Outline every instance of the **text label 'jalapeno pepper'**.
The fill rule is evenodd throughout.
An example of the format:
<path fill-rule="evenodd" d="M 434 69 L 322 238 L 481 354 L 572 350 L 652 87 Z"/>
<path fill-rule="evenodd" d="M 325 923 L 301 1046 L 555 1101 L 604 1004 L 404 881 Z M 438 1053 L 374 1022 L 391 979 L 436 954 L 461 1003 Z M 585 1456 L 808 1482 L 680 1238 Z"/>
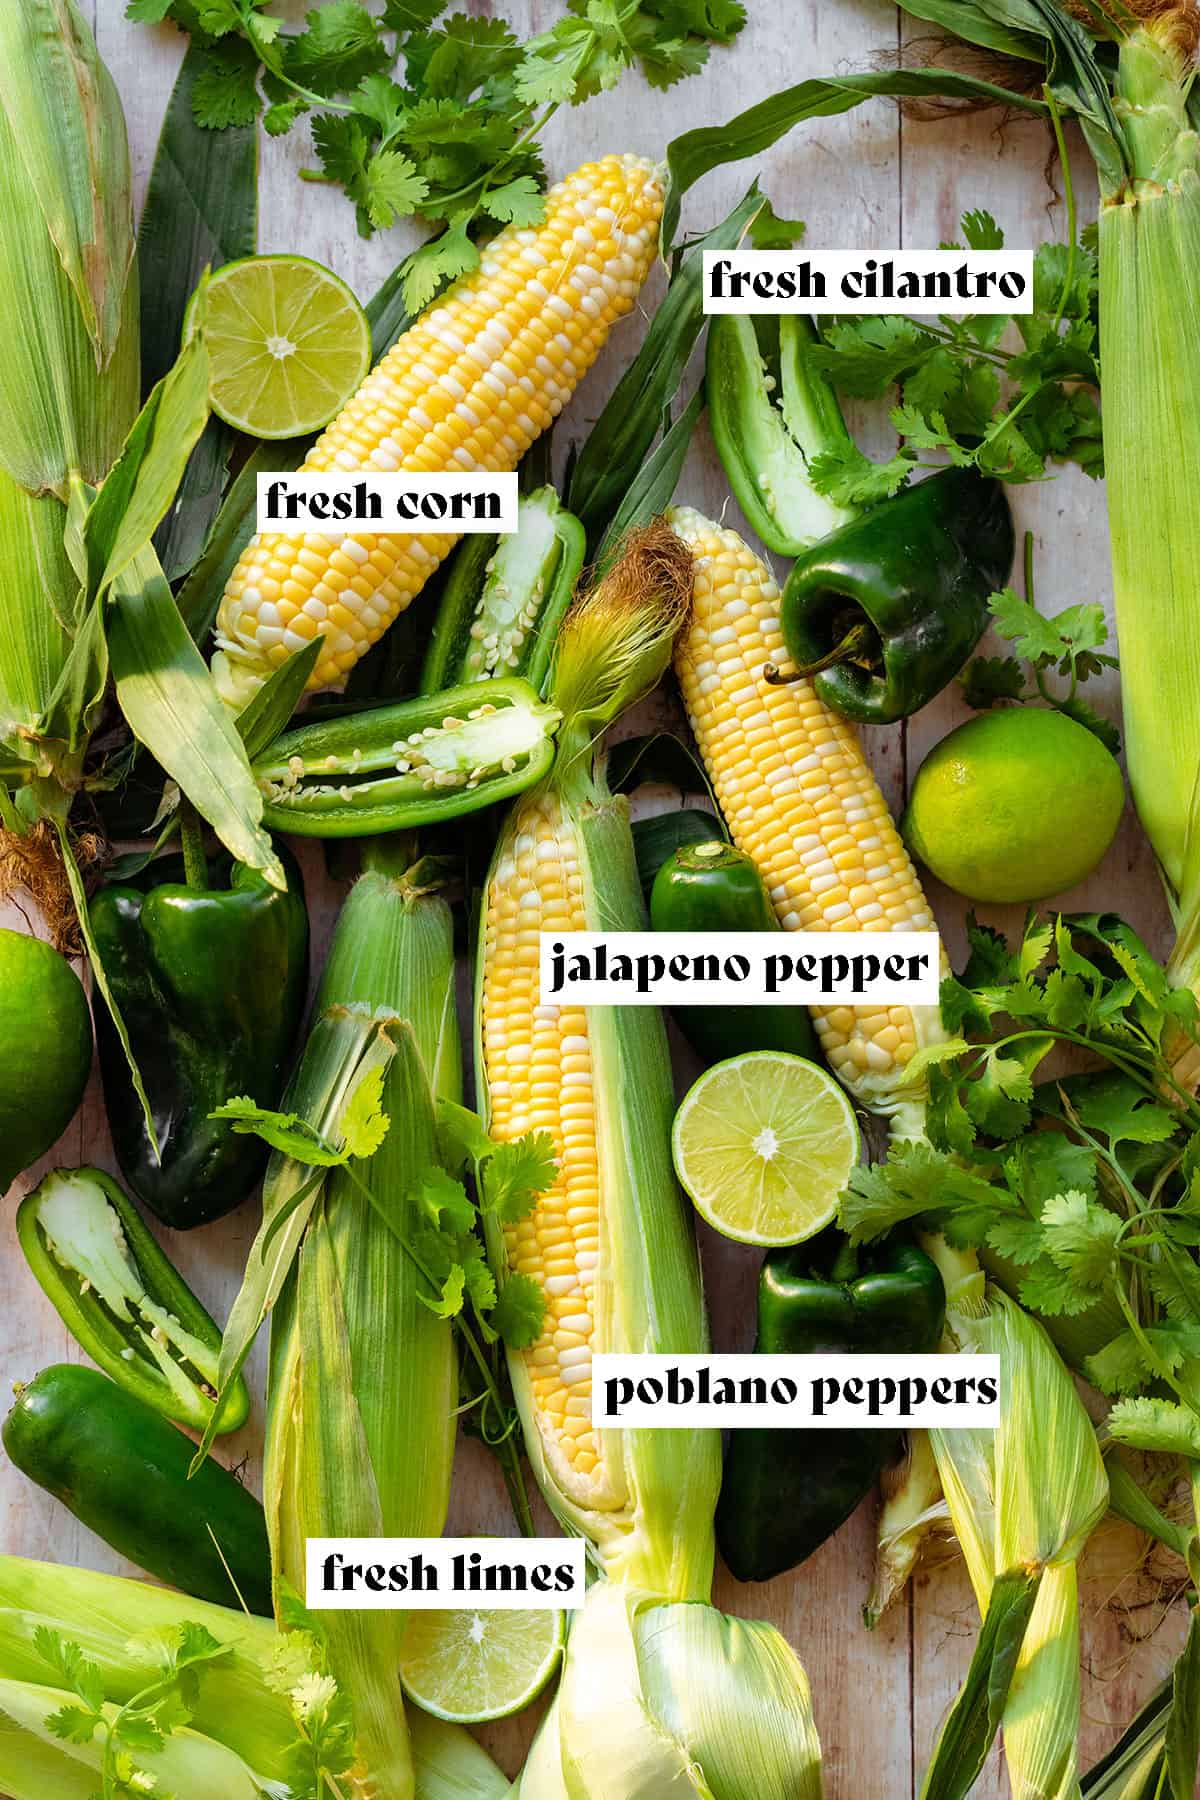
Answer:
<path fill-rule="evenodd" d="M 20 1203 L 16 1222 L 19 1242 L 32 1272 L 81 1348 L 119 1385 L 169 1418 L 200 1432 L 208 1427 L 215 1400 L 221 1331 L 183 1281 L 117 1183 L 100 1169 L 84 1167 L 54 1170 Z M 221 1434 L 239 1429 L 249 1414 L 249 1396 L 241 1377 L 228 1392 L 218 1427 Z"/>
<path fill-rule="evenodd" d="M 937 1265 L 918 1248 L 906 1243 L 884 1244 L 869 1251 L 855 1251 L 833 1227 L 809 1242 L 768 1254 L 759 1279 L 757 1352 L 768 1354 L 828 1354 L 860 1352 L 922 1354 L 936 1350 L 942 1334 L 946 1292 Z M 846 1520 L 899 1449 L 901 1433 L 882 1430 L 784 1431 L 749 1428 L 731 1434 L 716 1518 L 718 1543 L 727 1566 L 741 1580 L 767 1580 L 801 1563 Z"/>
<path fill-rule="evenodd" d="M 523 791 L 547 772 L 554 757 L 553 734 L 561 718 L 524 679 L 485 680 L 416 699 L 317 722 L 282 735 L 252 767 L 265 796 L 264 821 L 273 829 L 319 837 L 371 835 L 426 825 L 467 814 Z"/>
<path fill-rule="evenodd" d="M 913 715 L 957 675 L 989 623 L 987 598 L 1007 581 L 1014 554 L 1014 529 L 1003 485 L 968 468 L 951 468 L 908 488 L 826 537 L 797 558 L 783 591 L 780 628 L 797 675 L 809 675 L 820 699 L 838 713 L 861 723 L 885 724 Z"/>
<path fill-rule="evenodd" d="M 265 1168 L 266 1147 L 208 1115 L 233 1095 L 249 1095 L 261 1106 L 277 1105 L 294 1049 L 307 994 L 308 924 L 300 873 L 293 859 L 281 853 L 289 884 L 285 893 L 271 887 L 260 873 L 223 859 L 229 886 L 185 884 L 181 858 L 155 859 L 135 882 L 104 887 L 90 903 L 91 924 L 145 1084 L 161 1154 L 156 1158 L 115 1028 L 105 1008 L 97 1009 L 97 1031 L 107 1113 L 120 1166 L 135 1195 L 164 1223 L 183 1230 L 221 1217 L 245 1199 Z"/>
<path fill-rule="evenodd" d="M 491 677 L 520 676 L 544 694 L 555 639 L 585 559 L 586 539 L 582 524 L 562 507 L 553 488 L 545 486 L 520 499 L 517 531 L 502 537 L 479 537 L 467 541 L 457 554 L 439 608 L 420 681 L 420 693 L 430 694 Z"/>

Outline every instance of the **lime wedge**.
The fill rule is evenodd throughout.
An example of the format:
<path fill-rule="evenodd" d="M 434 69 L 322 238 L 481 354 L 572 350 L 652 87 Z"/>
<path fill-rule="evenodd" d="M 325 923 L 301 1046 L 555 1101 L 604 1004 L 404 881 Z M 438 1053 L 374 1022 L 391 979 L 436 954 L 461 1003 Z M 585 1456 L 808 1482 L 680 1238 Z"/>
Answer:
<path fill-rule="evenodd" d="M 348 285 L 322 265 L 298 256 L 280 254 L 246 258 L 221 267 L 208 281 L 205 333 L 211 359 L 210 400 L 214 412 L 228 424 L 259 439 L 276 440 L 315 432 L 333 419 L 366 376 L 371 365 L 371 335 L 367 317 Z"/>
<path fill-rule="evenodd" d="M 712 1066 L 691 1087 L 676 1115 L 671 1139 L 677 1175 L 702 1217 L 720 1233 L 738 1242 L 762 1246 L 784 1246 L 804 1241 L 833 1220 L 839 1196 L 859 1153 L 859 1135 L 851 1103 L 836 1081 L 823 1070 L 799 1056 L 773 1051 L 747 1053 Z"/>
<path fill-rule="evenodd" d="M 399 1671 L 405 1693 L 422 1708 L 440 1719 L 463 1724 L 480 1723 L 509 1716 L 523 1709 L 541 1692 L 558 1668 L 565 1636 L 564 1613 L 560 1610 L 455 1610 L 416 1610 L 407 1616 Z"/>

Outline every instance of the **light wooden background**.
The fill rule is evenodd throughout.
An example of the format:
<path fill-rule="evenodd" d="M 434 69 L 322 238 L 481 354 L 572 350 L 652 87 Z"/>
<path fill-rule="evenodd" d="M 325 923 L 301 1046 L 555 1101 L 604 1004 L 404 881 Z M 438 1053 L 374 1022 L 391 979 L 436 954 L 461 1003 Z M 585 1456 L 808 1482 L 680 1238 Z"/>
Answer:
<path fill-rule="evenodd" d="M 977 1618 L 962 1566 L 942 1550 L 885 1623 L 871 1635 L 859 1625 L 873 1546 L 874 1504 L 870 1501 L 799 1573 L 761 1588 L 740 1587 L 722 1572 L 714 1598 L 727 1610 L 774 1620 L 798 1649 L 811 1677 L 830 1800 L 897 1800 L 914 1793 L 939 1724 L 967 1666 Z M 1062 233 L 1064 215 L 1046 175 L 1049 143 L 1041 124 L 1023 120 L 999 129 L 995 117 L 902 123 L 890 102 L 879 101 L 843 118 L 810 124 L 757 160 L 713 174 L 687 197 L 684 226 L 701 230 L 720 218 L 758 172 L 779 213 L 808 220 L 808 242 L 817 247 L 931 247 L 954 236 L 963 209 L 986 205 L 1020 246 Z M 661 155 L 670 136 L 697 124 L 720 122 L 778 88 L 812 75 L 865 68 L 895 57 L 900 43 L 895 10 L 883 0 L 748 0 L 751 21 L 733 51 L 715 52 L 705 73 L 664 96 L 635 80 L 554 121 L 547 144 L 553 174 L 612 148 Z M 1094 1760 L 1165 1673 L 1180 1636 L 1166 1584 L 1134 1572 L 1131 1541 L 1112 1529 L 1093 1545 L 1084 1602 L 1083 1766 Z M 310 156 L 304 129 L 262 147 L 262 250 L 303 252 L 334 267 L 366 298 L 411 243 L 403 229 L 361 241 L 343 196 L 295 177 Z M 1045 610 L 1110 594 L 1103 489 L 1072 472 L 1017 496 L 1018 521 L 1037 531 L 1039 596 Z M 170 28 L 152 30 L 124 21 L 124 0 L 81 0 L 125 101 L 140 203 L 182 42 Z M 16 1246 L 9 1201 L 0 1266 L 0 1377 L 7 1385 L 78 1352 L 28 1272 Z M 67 1513 L 0 1460 L 0 1544 L 9 1552 L 115 1569 L 118 1561 Z M 1100 871 L 1066 899 L 1071 905 L 1120 909 L 1162 951 L 1168 931 L 1152 859 L 1131 815 Z M 225 1316 L 257 1221 L 249 1204 L 232 1218 L 197 1234 L 163 1234 L 172 1255 L 214 1315 Z M 709 1237 L 705 1253 L 716 1340 L 725 1349 L 750 1347 L 757 1256 Z M 908 727 L 870 733 L 869 752 L 891 803 L 898 808 L 921 757 L 963 714 L 955 698 L 946 696 Z M 477 1445 L 461 1446 L 451 1530 L 511 1531 L 501 1484 Z M 620 332 L 559 427 L 558 454 L 595 416 L 643 326 L 635 316 Z M 114 1168 L 95 1082 L 79 1116 L 45 1165 L 94 1161 Z M 703 427 L 679 497 L 740 524 Z M 252 1422 L 231 1451 L 255 1486 L 261 1437 L 262 1346 L 248 1369 L 256 1397 Z M 339 899 L 316 856 L 304 855 L 319 951 Z M 510 1773 L 516 1772 L 531 1730 L 530 1714 L 483 1735 Z M 502 9 L 523 34 L 560 17 L 558 0 L 510 0 Z M 935 886 L 931 894 L 953 958 L 961 953 L 963 903 Z M 974 1792 L 983 1800 L 1008 1793 L 998 1753 Z M 864 447 L 879 452 L 888 442 L 887 426 L 860 419 Z M 464 0 L 469 11 L 489 13 L 492 0 Z M 1116 717 L 1119 699 L 1111 682 L 1104 708 Z"/>

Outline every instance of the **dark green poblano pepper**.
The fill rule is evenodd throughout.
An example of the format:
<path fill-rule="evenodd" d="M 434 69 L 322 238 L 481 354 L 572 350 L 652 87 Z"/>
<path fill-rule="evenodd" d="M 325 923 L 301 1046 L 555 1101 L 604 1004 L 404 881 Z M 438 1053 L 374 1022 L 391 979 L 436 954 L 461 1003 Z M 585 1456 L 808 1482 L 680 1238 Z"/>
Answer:
<path fill-rule="evenodd" d="M 832 1226 L 810 1242 L 768 1253 L 759 1278 L 757 1352 L 763 1354 L 928 1353 L 938 1349 L 945 1317 L 945 1289 L 936 1264 L 915 1245 L 895 1240 L 858 1251 Z M 850 1516 L 887 1464 L 897 1456 L 902 1433 L 888 1429 L 788 1431 L 747 1428 L 732 1431 L 716 1518 L 718 1544 L 727 1566 L 739 1580 L 767 1580 L 801 1563 Z"/>
<path fill-rule="evenodd" d="M 291 856 L 280 854 L 289 882 L 284 893 L 270 886 L 260 873 L 224 858 L 202 882 L 188 883 L 181 857 L 156 858 L 135 880 L 103 887 L 90 904 L 91 925 L 147 1091 L 160 1153 L 156 1156 L 114 1024 L 104 1008 L 97 1008 L 97 1030 L 106 1109 L 120 1167 L 135 1195 L 163 1222 L 180 1230 L 202 1225 L 225 1215 L 247 1197 L 265 1169 L 266 1149 L 252 1136 L 235 1134 L 227 1122 L 210 1119 L 211 1111 L 233 1096 L 248 1095 L 265 1108 L 277 1106 L 297 1043 L 307 993 L 308 923 L 300 872 Z"/>

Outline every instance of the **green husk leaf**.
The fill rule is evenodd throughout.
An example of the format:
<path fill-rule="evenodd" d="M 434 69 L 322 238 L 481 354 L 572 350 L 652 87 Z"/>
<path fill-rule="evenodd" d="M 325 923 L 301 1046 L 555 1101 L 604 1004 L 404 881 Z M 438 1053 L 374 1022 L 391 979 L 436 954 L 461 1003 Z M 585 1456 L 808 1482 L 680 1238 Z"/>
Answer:
<path fill-rule="evenodd" d="M 148 543 L 136 554 L 112 587 L 108 623 L 108 643 L 119 703 L 135 735 L 185 793 L 236 859 L 263 872 L 272 885 L 285 890 L 286 879 L 269 837 L 262 827 L 262 796 L 252 776 L 242 741 L 182 620 L 154 552 Z"/>
<path fill-rule="evenodd" d="M 665 511 L 673 499 L 696 426 L 704 409 L 704 391 L 701 385 L 669 426 L 630 484 L 612 517 L 596 550 L 595 567 L 602 574 L 616 554 L 625 535 Z"/>
<path fill-rule="evenodd" d="M 807 80 L 774 95 L 739 114 L 721 126 L 703 127 L 685 133 L 667 145 L 669 183 L 662 228 L 663 245 L 669 251 L 678 228 L 681 199 L 697 180 L 715 168 L 761 154 L 799 124 L 811 118 L 833 116 L 853 109 L 867 100 L 882 96 L 909 98 L 956 98 L 1045 114 L 1043 102 L 955 71 L 936 68 L 884 71 Z"/>
<path fill-rule="evenodd" d="M 305 690 L 308 679 L 320 655 L 322 640 L 318 635 L 305 647 L 274 669 L 236 718 L 236 725 L 245 747 L 248 760 L 253 760 L 264 753 L 288 723 Z"/>
<path fill-rule="evenodd" d="M 1005 1572 L 995 1580 L 967 1675 L 939 1737 L 920 1791 L 921 1800 L 963 1800 L 979 1777 L 1001 1722 L 1024 1636 L 1036 1602 L 1043 1572 L 1018 1569 Z"/>
<path fill-rule="evenodd" d="M 734 248 L 763 201 L 756 183 L 724 220 L 709 233 L 683 247 L 674 260 L 667 294 L 655 313 L 639 351 L 622 376 L 587 439 L 572 472 L 566 504 L 586 527 L 590 544 L 596 544 L 629 494 L 630 471 L 639 471 L 676 393 L 704 323 L 702 307 L 702 256 L 704 251 Z M 672 457 L 678 449 L 678 437 L 672 443 Z"/>

